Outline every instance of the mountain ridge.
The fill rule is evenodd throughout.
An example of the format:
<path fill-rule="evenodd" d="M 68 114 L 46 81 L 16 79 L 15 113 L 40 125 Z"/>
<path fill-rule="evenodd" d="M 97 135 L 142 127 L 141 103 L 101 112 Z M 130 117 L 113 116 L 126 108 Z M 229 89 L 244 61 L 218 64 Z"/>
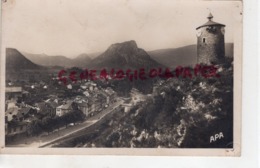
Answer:
<path fill-rule="evenodd" d="M 191 44 L 193 45 L 189 45 L 177 48 L 173 48 L 161 49 L 156 50 L 148 51 L 148 53 L 151 57 L 152 58 L 158 62 L 168 67 L 172 67 L 171 68 L 181 65 L 179 66 L 186 66 L 195 65 L 197 62 L 197 45 L 195 44 Z M 226 43 L 225 46 L 225 52 L 227 57 L 233 57 L 233 43 Z"/>
<path fill-rule="evenodd" d="M 83 53 L 72 59 L 62 55 L 58 55 L 52 56 L 44 54 L 33 54 L 25 52 L 21 52 L 25 57 L 33 62 L 33 63 L 44 66 L 57 66 L 68 67 L 72 67 L 76 66 L 83 67 L 87 66 L 90 61 L 92 60 L 88 54 Z"/>
<path fill-rule="evenodd" d="M 34 63 L 23 55 L 23 54 L 16 49 L 12 48 L 6 48 L 6 69 L 9 70 L 13 71 L 14 70 L 32 69 L 35 70 L 41 69 L 45 69 L 45 67 L 43 67 Z"/>
<path fill-rule="evenodd" d="M 49 56 L 45 54 L 32 54 L 18 51 L 29 60 L 33 63 L 42 66 L 55 67 L 55 66 L 71 68 L 72 67 L 78 67 L 83 68 L 87 67 L 98 68 L 105 68 L 106 66 L 110 68 L 114 65 L 114 68 L 121 68 L 125 66 L 128 68 L 136 67 L 140 68 L 146 64 L 152 64 L 149 66 L 164 66 L 168 67 L 173 68 L 180 65 L 183 66 L 188 66 L 196 64 L 197 60 L 197 45 L 195 44 L 185 46 L 177 48 L 168 48 L 149 51 L 146 51 L 141 48 L 139 48 L 134 40 L 126 41 L 126 42 L 111 44 L 105 51 L 101 53 L 88 54 L 84 53 L 80 54 L 76 57 L 72 59 L 65 56 L 60 55 L 54 56 Z M 225 52 L 228 57 L 233 57 L 233 43 L 225 43 Z M 147 58 L 148 62 L 142 60 Z M 126 66 L 127 64 L 131 64 L 130 66 Z M 141 57 L 137 57 L 138 54 Z M 139 61 L 141 63 L 135 63 Z"/>
<path fill-rule="evenodd" d="M 135 68 L 146 68 L 157 67 L 161 67 L 164 65 L 161 65 L 151 58 L 148 53 L 144 50 L 138 47 L 135 41 L 133 40 L 132 40 L 120 43 L 116 43 L 109 46 L 107 50 L 100 55 L 93 59 L 91 66 L 95 68 L 116 68 L 120 69 Z"/>

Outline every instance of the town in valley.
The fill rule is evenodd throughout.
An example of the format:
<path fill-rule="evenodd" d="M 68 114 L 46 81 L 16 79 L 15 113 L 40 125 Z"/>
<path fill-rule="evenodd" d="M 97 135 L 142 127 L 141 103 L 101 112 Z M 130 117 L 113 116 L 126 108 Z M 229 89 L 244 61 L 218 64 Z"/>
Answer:
<path fill-rule="evenodd" d="M 124 147 L 132 148 L 232 148 L 233 132 L 233 43 L 225 43 L 224 39 L 225 25 L 213 21 L 213 16 L 210 12 L 206 19 L 206 23 L 197 28 L 197 44 L 190 45 L 180 48 L 146 51 L 133 40 L 111 44 L 106 50 L 91 57 L 87 54 L 81 55 L 74 59 L 70 59 L 63 56 L 52 56 L 32 54 L 13 48 L 6 48 L 5 114 L 5 147 L 70 147 L 91 148 L 95 147 L 110 148 Z M 185 73 L 176 78 L 157 75 L 150 78 L 133 77 L 132 81 L 125 77 L 127 73 L 116 79 L 108 72 L 103 79 L 98 75 L 94 78 L 78 77 L 86 72 L 86 69 L 93 69 L 99 74 L 104 69 L 109 70 L 113 69 L 125 72 L 130 69 L 142 71 L 159 68 L 164 69 L 169 68 L 169 73 L 177 74 Z M 213 72 L 204 72 L 204 75 L 190 76 L 190 72 L 195 74 L 195 67 L 202 67 L 207 65 L 213 68 Z M 217 135 L 221 133 L 217 138 L 211 135 Z M 78 79 L 74 78 L 77 73 Z M 184 68 L 178 70 L 180 66 Z M 205 77 L 205 73 L 210 75 Z"/>

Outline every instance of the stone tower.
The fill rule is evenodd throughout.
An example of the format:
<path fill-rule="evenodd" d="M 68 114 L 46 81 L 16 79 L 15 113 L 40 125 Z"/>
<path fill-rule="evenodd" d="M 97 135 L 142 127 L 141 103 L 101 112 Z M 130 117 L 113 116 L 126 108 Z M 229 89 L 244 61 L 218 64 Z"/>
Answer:
<path fill-rule="evenodd" d="M 211 21 L 213 17 L 211 13 L 210 13 L 208 17 L 208 22 L 196 28 L 197 32 L 197 63 L 200 64 L 212 64 L 216 63 L 220 61 L 224 58 L 225 54 L 225 49 L 224 36 L 225 28 L 224 30 L 225 25 Z"/>

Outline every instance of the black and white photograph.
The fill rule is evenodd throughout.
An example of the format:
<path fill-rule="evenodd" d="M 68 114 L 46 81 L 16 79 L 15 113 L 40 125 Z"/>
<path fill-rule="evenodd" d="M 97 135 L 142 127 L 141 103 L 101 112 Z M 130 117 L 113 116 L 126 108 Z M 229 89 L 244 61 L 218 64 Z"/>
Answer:
<path fill-rule="evenodd" d="M 57 153 L 70 154 L 78 151 L 82 154 L 92 152 L 99 154 L 160 155 L 207 155 L 240 156 L 241 131 L 242 27 L 243 9 L 241 1 L 218 1 L 142 0 L 81 0 L 77 1 L 55 0 L 2 0 L 2 25 L 1 86 L 4 99 L 1 103 L 1 118 L 4 122 L 1 126 L 1 149 L 3 153 L 43 153 L 50 154 Z"/>

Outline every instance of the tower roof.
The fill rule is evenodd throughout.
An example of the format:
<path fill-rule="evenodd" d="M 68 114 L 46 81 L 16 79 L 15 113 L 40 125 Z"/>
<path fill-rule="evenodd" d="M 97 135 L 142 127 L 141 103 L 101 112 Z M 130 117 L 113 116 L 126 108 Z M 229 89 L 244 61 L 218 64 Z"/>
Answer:
<path fill-rule="evenodd" d="M 213 16 L 210 12 L 207 18 L 210 20 L 214 17 Z"/>
<path fill-rule="evenodd" d="M 208 22 L 207 22 L 204 24 L 196 28 L 196 30 L 202 27 L 211 26 L 224 26 L 226 25 L 215 22 L 212 21 L 213 16 L 210 12 L 208 16 L 207 19 L 208 17 Z"/>

